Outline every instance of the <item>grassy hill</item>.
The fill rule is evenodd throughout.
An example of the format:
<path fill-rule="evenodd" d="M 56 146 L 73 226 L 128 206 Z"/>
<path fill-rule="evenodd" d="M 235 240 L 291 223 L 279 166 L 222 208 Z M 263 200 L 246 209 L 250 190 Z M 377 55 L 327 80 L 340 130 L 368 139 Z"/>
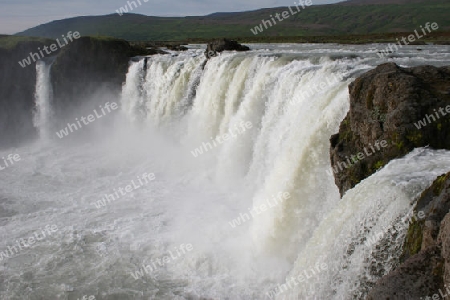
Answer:
<path fill-rule="evenodd" d="M 53 40 L 44 38 L 34 37 L 18 36 L 4 35 L 0 35 L 0 49 L 4 49 L 6 50 L 15 48 L 20 42 L 40 42 L 44 44 L 50 44 L 54 42 Z"/>
<path fill-rule="evenodd" d="M 19 33 L 17 35 L 57 38 L 69 31 L 78 31 L 82 36 L 91 35 L 109 36 L 134 41 L 183 41 L 189 39 L 208 39 L 221 37 L 236 38 L 252 38 L 269 37 L 274 38 L 291 37 L 370 34 L 400 32 L 411 32 L 427 22 L 438 22 L 440 30 L 450 31 L 450 20 L 447 15 L 450 10 L 450 1 L 446 0 L 409 1 L 399 0 L 351 0 L 339 4 L 311 6 L 265 30 L 256 36 L 249 30 L 262 23 L 263 19 L 268 20 L 270 15 L 286 11 L 288 7 L 267 8 L 253 11 L 230 13 L 217 13 L 206 16 L 174 17 L 156 17 L 133 14 L 78 17 L 55 21 L 35 27 Z M 374 3 L 362 5 L 362 3 Z"/>

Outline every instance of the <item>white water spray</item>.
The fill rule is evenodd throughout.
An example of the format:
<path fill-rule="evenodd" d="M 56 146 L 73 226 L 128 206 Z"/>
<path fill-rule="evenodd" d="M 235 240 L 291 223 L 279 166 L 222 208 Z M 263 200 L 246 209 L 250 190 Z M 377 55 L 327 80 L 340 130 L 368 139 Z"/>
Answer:
<path fill-rule="evenodd" d="M 39 135 L 42 140 L 46 140 L 50 139 L 52 127 L 52 119 L 53 113 L 51 105 L 53 95 L 53 91 L 50 79 L 50 75 L 51 63 L 47 63 L 41 60 L 36 63 L 36 74 L 37 80 L 36 80 L 35 103 L 35 108 L 33 116 L 33 121 L 34 127 L 38 128 Z"/>

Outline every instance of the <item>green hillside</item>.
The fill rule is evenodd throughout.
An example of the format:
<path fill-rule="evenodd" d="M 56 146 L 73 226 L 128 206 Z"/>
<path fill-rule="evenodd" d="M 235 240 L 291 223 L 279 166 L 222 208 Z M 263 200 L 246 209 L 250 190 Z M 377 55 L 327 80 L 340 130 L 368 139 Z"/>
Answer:
<path fill-rule="evenodd" d="M 384 4 L 362 5 L 348 3 L 328 5 L 311 6 L 267 29 L 255 36 L 250 30 L 261 23 L 263 19 L 268 20 L 270 15 L 286 11 L 287 7 L 282 7 L 235 13 L 218 13 L 206 16 L 196 17 L 154 17 L 134 14 L 79 17 L 56 21 L 35 27 L 22 32 L 16 35 L 35 36 L 57 38 L 69 31 L 78 31 L 82 36 L 89 35 L 111 36 L 128 40 L 178 41 L 196 38 L 208 39 L 220 37 L 237 38 L 268 36 L 273 37 L 318 36 L 336 35 L 367 34 L 397 32 L 411 32 L 427 22 L 435 22 L 439 24 L 439 30 L 450 31 L 450 20 L 448 16 L 450 11 L 450 0 L 431 0 L 426 2 L 402 4 Z"/>

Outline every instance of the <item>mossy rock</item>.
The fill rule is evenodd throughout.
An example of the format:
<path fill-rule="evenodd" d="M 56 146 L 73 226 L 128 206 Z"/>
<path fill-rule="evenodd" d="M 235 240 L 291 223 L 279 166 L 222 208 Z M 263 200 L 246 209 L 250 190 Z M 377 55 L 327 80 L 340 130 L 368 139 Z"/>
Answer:
<path fill-rule="evenodd" d="M 445 186 L 446 182 L 450 179 L 450 173 L 448 173 L 448 174 L 440 176 L 439 176 L 433 184 L 432 187 L 433 193 L 437 196 L 441 194 L 442 190 Z"/>
<path fill-rule="evenodd" d="M 408 258 L 418 253 L 421 249 L 422 242 L 423 236 L 423 231 L 425 220 L 413 220 L 410 224 L 407 233 L 405 241 L 401 258 L 402 263 Z"/>

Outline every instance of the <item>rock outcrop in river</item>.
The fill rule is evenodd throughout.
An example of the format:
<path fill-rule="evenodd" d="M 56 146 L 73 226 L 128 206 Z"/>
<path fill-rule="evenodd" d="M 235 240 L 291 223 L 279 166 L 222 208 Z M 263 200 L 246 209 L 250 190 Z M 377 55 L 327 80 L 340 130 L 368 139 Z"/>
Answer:
<path fill-rule="evenodd" d="M 240 44 L 236 41 L 225 39 L 219 39 L 208 43 L 207 48 L 205 52 L 205 55 L 208 59 L 224 51 L 237 51 L 241 52 L 244 51 L 248 51 L 251 49 L 247 46 L 243 45 Z"/>
<path fill-rule="evenodd" d="M 428 146 L 437 149 L 450 149 L 450 67 L 421 66 L 413 68 L 402 68 L 393 63 L 383 64 L 359 77 L 349 86 L 350 98 L 350 110 L 340 126 L 339 133 L 331 137 L 331 160 L 335 175 L 335 181 L 342 195 L 347 191 L 388 163 L 392 159 L 404 156 L 415 148 Z M 384 141 L 385 147 L 377 146 Z M 356 157 L 360 152 L 364 156 Z"/>

